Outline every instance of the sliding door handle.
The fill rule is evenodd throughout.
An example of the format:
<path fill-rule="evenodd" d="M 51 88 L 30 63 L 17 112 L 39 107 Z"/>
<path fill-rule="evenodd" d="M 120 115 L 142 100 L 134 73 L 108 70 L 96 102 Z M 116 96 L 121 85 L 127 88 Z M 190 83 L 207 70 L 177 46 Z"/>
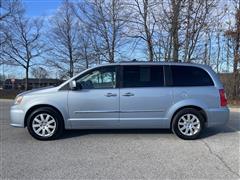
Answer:
<path fill-rule="evenodd" d="M 112 93 L 108 93 L 104 96 L 109 97 L 114 97 L 118 95 L 113 93 Z"/>
<path fill-rule="evenodd" d="M 122 95 L 123 96 L 128 96 L 126 97 L 133 96 L 134 96 L 134 94 L 129 92 Z"/>

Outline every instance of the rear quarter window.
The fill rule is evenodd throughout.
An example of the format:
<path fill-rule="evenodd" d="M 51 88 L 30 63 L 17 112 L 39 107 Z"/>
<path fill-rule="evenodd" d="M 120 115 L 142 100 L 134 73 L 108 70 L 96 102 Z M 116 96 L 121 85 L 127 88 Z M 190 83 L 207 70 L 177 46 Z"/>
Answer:
<path fill-rule="evenodd" d="M 213 86 L 214 84 L 211 77 L 209 75 L 204 69 L 198 67 L 184 66 L 171 66 L 172 78 L 172 85 L 175 86 Z"/>

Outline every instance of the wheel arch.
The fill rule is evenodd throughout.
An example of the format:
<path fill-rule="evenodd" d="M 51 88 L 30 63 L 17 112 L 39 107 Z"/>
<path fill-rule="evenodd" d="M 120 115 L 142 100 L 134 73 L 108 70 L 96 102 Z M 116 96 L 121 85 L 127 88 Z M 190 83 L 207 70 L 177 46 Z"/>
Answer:
<path fill-rule="evenodd" d="M 43 107 L 48 107 L 53 109 L 57 112 L 59 113 L 59 114 L 62 118 L 64 126 L 65 128 L 65 123 L 63 115 L 59 109 L 52 105 L 46 104 L 37 104 L 39 105 L 35 105 L 28 109 L 25 115 L 24 120 L 24 127 L 28 126 L 27 125 L 27 120 L 30 114 L 36 110 Z"/>
<path fill-rule="evenodd" d="M 204 121 L 205 125 L 208 121 L 207 113 L 205 111 L 202 107 L 195 105 L 186 105 L 181 107 L 180 107 L 172 114 L 171 119 L 170 127 L 172 127 L 172 125 L 173 119 L 178 112 L 184 109 L 190 108 L 198 110 L 200 112 L 204 119 Z"/>

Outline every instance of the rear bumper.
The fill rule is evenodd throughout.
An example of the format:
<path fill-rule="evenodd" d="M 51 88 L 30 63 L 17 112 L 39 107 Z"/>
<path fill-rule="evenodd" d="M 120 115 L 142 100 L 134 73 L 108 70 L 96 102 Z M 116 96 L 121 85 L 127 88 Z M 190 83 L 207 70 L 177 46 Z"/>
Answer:
<path fill-rule="evenodd" d="M 22 127 L 23 129 L 24 125 L 24 121 L 25 113 L 22 109 L 20 109 L 16 106 L 12 106 L 10 112 L 10 125 L 16 127 Z"/>
<path fill-rule="evenodd" d="M 227 123 L 229 119 L 229 116 L 230 112 L 228 108 L 226 107 L 223 108 L 209 109 L 205 112 L 207 112 L 207 118 L 208 116 L 207 123 L 207 127 L 210 127 L 219 125 L 223 125 Z"/>

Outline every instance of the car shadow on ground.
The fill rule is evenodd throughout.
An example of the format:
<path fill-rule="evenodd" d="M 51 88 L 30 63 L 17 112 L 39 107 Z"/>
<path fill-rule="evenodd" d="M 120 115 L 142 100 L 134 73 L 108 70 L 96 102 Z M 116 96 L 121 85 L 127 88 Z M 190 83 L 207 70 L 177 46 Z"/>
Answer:
<path fill-rule="evenodd" d="M 96 134 L 144 134 L 157 134 L 161 135 L 162 134 L 166 134 L 173 135 L 172 131 L 169 129 L 98 129 L 96 130 L 66 130 L 60 139 L 65 139 L 78 137 L 87 135 Z M 206 128 L 200 136 L 201 140 L 202 138 L 206 138 L 217 135 L 217 134 L 232 133 L 239 131 L 239 127 L 235 129 L 236 128 L 230 128 L 229 126 L 225 125 L 226 126 L 221 126 Z"/>
<path fill-rule="evenodd" d="M 237 125 L 237 126 L 232 127 L 232 125 L 227 124 L 225 125 L 218 126 L 206 128 L 202 134 L 201 134 L 200 138 L 206 138 L 217 135 L 217 134 L 221 134 L 232 133 L 239 132 L 240 130 L 240 126 Z"/>
<path fill-rule="evenodd" d="M 172 132 L 168 129 L 93 129 L 89 130 L 66 130 L 60 139 L 71 138 L 93 134 L 172 134 Z"/>

